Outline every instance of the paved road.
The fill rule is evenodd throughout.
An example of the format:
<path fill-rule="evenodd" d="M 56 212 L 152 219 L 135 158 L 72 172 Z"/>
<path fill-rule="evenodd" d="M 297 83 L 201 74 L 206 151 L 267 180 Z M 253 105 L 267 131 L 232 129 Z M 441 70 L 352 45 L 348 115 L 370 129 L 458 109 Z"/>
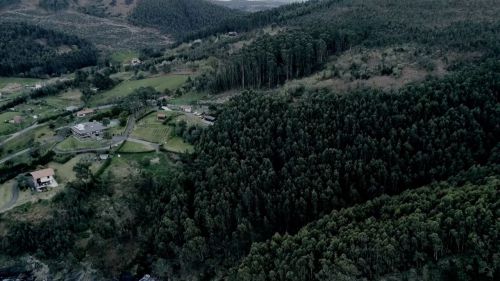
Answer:
<path fill-rule="evenodd" d="M 127 141 L 129 141 L 137 143 L 142 144 L 153 147 L 157 153 L 160 149 L 160 144 L 147 141 L 139 139 L 129 137 L 128 139 L 127 137 Z"/>
<path fill-rule="evenodd" d="M 14 184 L 11 186 L 12 190 L 12 196 L 10 200 L 3 206 L 0 206 L 0 213 L 4 212 L 8 210 L 14 206 L 18 199 L 19 195 L 19 189 L 16 184 Z M 7 188 L 9 187 L 4 187 Z"/>
<path fill-rule="evenodd" d="M 9 160 L 26 153 L 30 151 L 30 148 L 23 150 L 10 155 L 2 159 L 0 159 L 0 164 L 2 164 L 8 161 Z"/>

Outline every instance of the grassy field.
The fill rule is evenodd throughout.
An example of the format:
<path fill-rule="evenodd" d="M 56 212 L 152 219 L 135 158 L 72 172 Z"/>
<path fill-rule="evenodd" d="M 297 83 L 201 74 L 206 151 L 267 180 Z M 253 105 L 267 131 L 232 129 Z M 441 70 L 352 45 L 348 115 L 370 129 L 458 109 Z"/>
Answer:
<path fill-rule="evenodd" d="M 40 143 L 44 146 L 49 146 L 56 142 L 55 141 L 54 132 L 47 127 L 49 126 L 43 126 L 26 132 L 20 135 L 4 144 L 3 149 L 0 153 L 0 156 L 5 156 L 8 154 L 23 150 L 28 148 L 32 146 L 32 144 L 36 141 Z"/>
<path fill-rule="evenodd" d="M 1 185 L 0 186 L 0 208 L 1 208 L 11 200 L 12 196 L 12 183 L 13 183 L 12 181 Z"/>
<path fill-rule="evenodd" d="M 15 132 L 21 129 L 25 126 L 27 122 L 25 120 L 20 124 L 13 124 L 9 123 L 9 120 L 11 120 L 16 116 L 21 116 L 23 115 L 19 112 L 15 112 L 9 111 L 0 114 L 0 135 L 7 135 Z"/>
<path fill-rule="evenodd" d="M 138 143 L 129 141 L 128 141 L 120 148 L 119 152 L 126 153 L 135 153 L 150 152 L 155 150 L 154 148 L 148 145 Z"/>
<path fill-rule="evenodd" d="M 44 101 L 49 105 L 56 108 L 63 109 L 64 109 L 69 106 L 81 106 L 82 102 L 81 99 L 82 93 L 77 89 L 71 89 L 61 94 L 60 95 L 47 97 L 42 99 Z"/>
<path fill-rule="evenodd" d="M 208 98 L 207 97 L 207 95 L 205 94 L 193 92 L 189 92 L 177 98 L 175 98 L 169 101 L 169 103 L 178 105 L 182 105 L 195 104 L 197 101 Z"/>
<path fill-rule="evenodd" d="M 167 142 L 163 144 L 163 149 L 167 150 L 168 151 L 179 153 L 185 153 L 185 152 L 189 153 L 193 151 L 194 147 L 190 144 L 183 141 L 182 138 L 178 137 L 172 137 L 174 138 L 170 138 Z"/>
<path fill-rule="evenodd" d="M 19 84 L 23 86 L 23 87 L 26 85 L 33 85 L 37 83 L 38 82 L 42 81 L 41 79 L 33 78 L 27 78 L 9 77 L 0 77 L 0 90 L 1 90 L 5 87 L 10 84 Z"/>
<path fill-rule="evenodd" d="M 147 78 L 139 80 L 127 80 L 122 82 L 110 90 L 96 95 L 91 99 L 90 104 L 93 106 L 103 104 L 111 103 L 129 95 L 136 89 L 143 87 L 152 87 L 159 91 L 162 91 L 166 89 L 175 89 L 181 86 L 187 79 L 188 75 L 175 75 L 171 74 L 157 77 Z"/>
<path fill-rule="evenodd" d="M 114 52 L 111 56 L 111 60 L 112 60 L 119 63 L 126 63 L 130 62 L 133 58 L 137 58 L 139 55 L 136 51 L 130 50 L 122 50 L 120 51 Z"/>
<path fill-rule="evenodd" d="M 74 150 L 87 149 L 100 148 L 106 146 L 110 144 L 110 141 L 106 140 L 80 140 L 72 136 L 70 136 L 63 141 L 56 145 L 56 148 L 62 151 L 70 151 Z"/>
<path fill-rule="evenodd" d="M 86 161 L 91 162 L 90 170 L 95 173 L 99 168 L 103 162 L 95 160 L 97 155 L 88 153 L 86 154 L 80 154 L 71 159 L 63 164 L 51 162 L 47 166 L 53 168 L 56 174 L 56 179 L 59 184 L 65 184 L 76 179 L 75 173 L 72 168 L 80 161 Z"/>

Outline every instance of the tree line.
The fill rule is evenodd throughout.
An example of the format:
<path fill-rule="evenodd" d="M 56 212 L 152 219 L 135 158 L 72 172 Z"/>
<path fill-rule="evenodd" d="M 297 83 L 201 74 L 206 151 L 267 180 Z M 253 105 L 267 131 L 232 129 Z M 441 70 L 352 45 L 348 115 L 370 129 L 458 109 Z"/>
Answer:
<path fill-rule="evenodd" d="M 353 35 L 340 32 L 325 28 L 316 30 L 298 31 L 287 31 L 275 36 L 265 35 L 220 63 L 207 86 L 213 93 L 234 88 L 270 88 L 281 84 L 288 80 L 309 75 L 320 68 L 329 56 L 345 50 L 359 40 Z"/>

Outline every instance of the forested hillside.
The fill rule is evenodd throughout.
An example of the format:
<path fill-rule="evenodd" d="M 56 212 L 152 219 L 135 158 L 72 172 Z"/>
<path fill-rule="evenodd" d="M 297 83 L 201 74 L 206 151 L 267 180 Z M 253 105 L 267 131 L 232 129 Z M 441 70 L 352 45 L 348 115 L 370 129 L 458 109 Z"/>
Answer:
<path fill-rule="evenodd" d="M 175 35 L 177 37 L 181 38 L 187 33 L 203 28 L 216 25 L 228 19 L 239 16 L 240 12 L 217 5 L 211 3 L 204 0 L 141 0 L 137 5 L 129 17 L 130 21 L 135 24 L 145 26 L 158 28 L 164 32 Z"/>
<path fill-rule="evenodd" d="M 76 37 L 58 32 L 48 30 L 32 25 L 5 22 L 0 25 L 0 75 L 5 76 L 16 75 L 34 77 L 39 77 L 47 75 L 60 74 L 75 70 L 79 68 L 95 64 L 97 61 L 97 51 L 91 44 Z"/>
<path fill-rule="evenodd" d="M 360 278 L 376 280 L 389 273 L 400 272 L 393 280 L 498 280 L 500 276 L 500 266 L 495 256 L 500 250 L 498 243 L 500 223 L 498 219 L 500 212 L 500 182 L 498 178 L 491 178 L 482 183 L 460 187 L 441 184 L 406 192 L 399 196 L 392 197 L 384 196 L 355 207 L 333 212 L 302 229 L 295 235 L 275 235 L 268 242 L 254 245 L 249 255 L 228 280 L 356 280 Z"/>
<path fill-rule="evenodd" d="M 215 126 L 204 134 L 192 160 L 192 167 L 184 187 L 172 193 L 142 198 L 152 204 L 140 212 L 149 226 L 155 217 L 163 217 L 147 239 L 148 249 L 160 244 L 156 255 L 171 262 L 172 270 L 182 273 L 191 271 L 202 266 L 207 273 L 220 271 L 220 263 L 230 264 L 246 254 L 252 242 L 264 240 L 276 233 L 294 233 L 307 223 L 313 221 L 334 210 L 360 203 L 384 194 L 395 194 L 439 180 L 443 180 L 474 165 L 498 161 L 498 141 L 500 137 L 500 116 L 498 112 L 500 85 L 500 64 L 488 63 L 479 70 L 469 70 L 442 80 L 431 81 L 419 86 L 411 86 L 397 93 L 386 93 L 370 91 L 341 96 L 325 92 L 304 94 L 303 99 L 294 103 L 294 96 L 272 97 L 250 92 L 235 100 L 221 116 Z"/>

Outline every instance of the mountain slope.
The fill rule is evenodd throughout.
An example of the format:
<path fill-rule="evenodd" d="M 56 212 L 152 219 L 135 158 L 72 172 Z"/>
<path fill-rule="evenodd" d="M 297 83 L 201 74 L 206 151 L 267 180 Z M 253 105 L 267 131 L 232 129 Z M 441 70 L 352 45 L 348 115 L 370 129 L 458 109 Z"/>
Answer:
<path fill-rule="evenodd" d="M 384 196 L 354 207 L 334 212 L 307 226 L 295 235 L 276 235 L 265 243 L 254 245 L 249 255 L 234 273 L 232 280 L 358 280 L 362 277 L 373 281 L 386 274 L 399 273 L 398 281 L 408 279 L 406 270 L 427 265 L 423 271 L 413 270 L 415 275 L 425 275 L 424 271 L 433 273 L 431 280 L 497 280 L 500 275 L 500 267 L 494 256 L 500 252 L 500 247 L 497 242 L 500 238 L 500 220 L 497 219 L 500 213 L 500 182 L 498 178 L 493 178 L 480 185 L 469 185 L 462 187 L 443 185 L 422 188 L 393 197 Z"/>
<path fill-rule="evenodd" d="M 240 12 L 236 11 L 217 5 L 208 2 L 203 0 L 141 0 L 128 18 L 134 24 L 145 26 L 158 28 L 167 33 L 176 35 L 178 37 L 182 36 L 184 33 L 219 24 L 227 19 L 240 15 Z"/>

